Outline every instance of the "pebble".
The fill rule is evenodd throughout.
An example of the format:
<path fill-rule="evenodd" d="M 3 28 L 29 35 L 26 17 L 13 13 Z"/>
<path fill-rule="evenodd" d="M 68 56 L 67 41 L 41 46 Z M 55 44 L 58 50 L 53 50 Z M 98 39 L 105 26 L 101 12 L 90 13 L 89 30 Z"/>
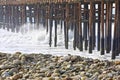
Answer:
<path fill-rule="evenodd" d="M 19 80 L 17 79 L 22 78 L 22 74 L 18 74 L 20 73 L 14 75 L 10 78 L 13 80 Z"/>
<path fill-rule="evenodd" d="M 1 76 L 3 78 L 9 77 L 10 76 L 9 72 L 6 71 L 2 73 Z"/>
<path fill-rule="evenodd" d="M 47 54 L 48 55 L 40 54 L 22 54 L 21 52 L 17 52 L 14 54 L 6 54 L 0 53 L 1 56 L 5 58 L 3 59 L 1 59 L 0 62 L 0 80 L 120 80 L 120 61 L 112 61 L 104 60 L 106 61 L 101 61 L 97 59 L 85 58 L 78 56 L 73 55 L 63 56 L 54 56 Z"/>

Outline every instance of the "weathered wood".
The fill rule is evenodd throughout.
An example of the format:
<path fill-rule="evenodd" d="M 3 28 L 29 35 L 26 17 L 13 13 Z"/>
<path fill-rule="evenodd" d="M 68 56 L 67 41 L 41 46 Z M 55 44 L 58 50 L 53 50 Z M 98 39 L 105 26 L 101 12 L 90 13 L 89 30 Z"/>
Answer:
<path fill-rule="evenodd" d="M 100 25 L 101 29 L 101 55 L 104 55 L 105 54 L 104 47 L 104 0 L 102 0 L 101 3 L 101 27 Z"/>
<path fill-rule="evenodd" d="M 90 5 L 89 18 L 89 53 L 92 53 L 92 47 L 93 43 L 92 45 L 93 34 L 92 36 L 93 30 L 93 13 L 94 15 L 93 11 L 94 9 L 93 2 L 91 0 Z"/>
<path fill-rule="evenodd" d="M 115 20 L 114 29 L 114 33 L 113 44 L 112 55 L 112 59 L 116 59 L 115 58 L 117 54 L 116 50 L 117 52 L 117 43 L 118 35 L 117 37 L 118 33 L 117 30 L 118 32 L 117 28 L 118 30 L 118 26 L 119 14 L 119 0 L 116 0 L 115 3 Z"/>
<path fill-rule="evenodd" d="M 69 27 L 68 29 L 69 24 L 68 26 L 69 16 L 69 6 L 70 5 L 66 4 L 65 9 L 66 13 L 65 11 L 65 23 L 66 27 L 64 27 L 65 31 L 65 48 L 68 49 L 68 31 Z"/>
<path fill-rule="evenodd" d="M 111 20 L 112 8 L 111 10 L 112 6 L 108 1 L 107 3 L 107 8 L 106 21 L 106 53 L 109 53 L 111 48 L 111 21 L 109 20 Z"/>
<path fill-rule="evenodd" d="M 3 22 L 3 7 L 4 6 L 0 5 L 0 22 Z M 4 25 L 0 24 L 0 28 L 2 28 L 2 26 Z"/>
<path fill-rule="evenodd" d="M 82 22 L 84 23 L 83 26 L 84 24 L 83 31 L 84 29 L 83 33 L 84 43 L 85 50 L 87 50 L 88 44 L 88 38 L 87 40 L 88 32 L 88 22 Z M 84 15 L 84 19 L 87 20 L 88 20 L 88 16 L 89 18 L 88 14 L 87 9 L 88 11 L 88 4 L 84 4 L 84 12 L 85 10 Z"/>
<path fill-rule="evenodd" d="M 55 32 L 54 43 L 55 41 L 54 45 L 56 48 L 57 44 L 57 20 L 56 19 L 54 20 L 55 24 Z M 54 16 L 58 17 L 57 16 L 57 12 L 58 12 L 55 8 L 54 11 Z M 54 8 L 59 6 L 55 5 L 54 4 Z"/>
<path fill-rule="evenodd" d="M 77 28 L 78 24 L 77 26 L 75 19 L 76 21 L 76 4 L 72 4 L 74 5 L 73 8 L 74 6 L 73 11 L 73 17 L 74 23 L 73 21 L 74 25 L 74 39 L 73 46 L 74 50 L 76 50 L 77 44 Z"/>
<path fill-rule="evenodd" d="M 100 51 L 100 23 L 101 11 L 101 4 L 98 4 L 98 21 L 99 19 L 98 23 L 98 27 L 97 32 L 98 32 L 97 39 L 97 50 Z"/>
<path fill-rule="evenodd" d="M 96 12 L 95 9 L 96 11 L 95 4 L 93 4 L 93 19 L 92 17 L 93 21 L 93 26 L 92 30 L 93 28 L 92 34 L 93 38 L 92 39 L 92 47 L 93 51 L 96 45 L 96 24 L 95 19 L 96 21 L 95 17 L 96 19 L 96 14 L 95 16 Z"/>
<path fill-rule="evenodd" d="M 52 19 L 53 15 L 53 7 L 51 3 L 50 8 L 50 17 L 51 17 L 49 21 L 51 22 L 49 22 L 50 24 L 49 28 L 50 26 L 50 30 L 49 33 L 50 31 L 49 35 L 50 34 L 49 38 L 50 36 L 49 41 L 49 45 L 51 48 L 52 42 L 52 33 L 53 21 Z"/>
<path fill-rule="evenodd" d="M 82 29 L 81 16 L 82 16 L 81 11 L 81 3 L 78 3 L 78 10 L 77 10 L 79 14 L 78 15 L 78 24 L 79 30 L 78 28 L 79 32 L 79 40 L 78 38 L 79 42 L 79 50 L 82 51 L 83 51 L 83 44 L 82 33 Z"/>

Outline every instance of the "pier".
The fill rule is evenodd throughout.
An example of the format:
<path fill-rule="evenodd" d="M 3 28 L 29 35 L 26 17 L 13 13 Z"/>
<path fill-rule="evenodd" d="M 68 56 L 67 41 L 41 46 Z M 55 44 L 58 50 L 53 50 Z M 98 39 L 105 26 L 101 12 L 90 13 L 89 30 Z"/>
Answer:
<path fill-rule="evenodd" d="M 73 48 L 75 51 L 77 47 L 80 51 L 87 50 L 91 55 L 93 51 L 93 50 L 97 48 L 101 55 L 108 54 L 112 53 L 111 59 L 115 59 L 120 53 L 120 27 L 119 29 L 120 23 L 120 1 L 118 0 L 4 0 L 0 0 L 0 28 L 6 29 L 9 31 L 16 32 L 14 31 L 19 32 L 20 26 L 26 24 L 26 23 L 37 24 L 37 25 L 41 24 L 46 28 L 46 32 L 50 33 L 49 34 L 49 45 L 50 47 L 54 44 L 55 47 L 57 47 L 57 28 L 58 24 L 61 25 L 61 31 L 64 27 L 64 36 L 65 48 L 69 50 L 69 43 L 68 45 L 69 39 L 69 35 L 68 33 L 69 29 L 73 30 L 74 32 Z M 54 39 L 54 43 L 53 43 L 52 42 L 52 36 L 54 30 L 55 35 Z M 55 26 L 55 29 L 53 29 L 53 26 Z M 113 32 L 113 36 L 112 38 L 112 34 Z M 36 28 L 39 29 L 39 27 Z"/>

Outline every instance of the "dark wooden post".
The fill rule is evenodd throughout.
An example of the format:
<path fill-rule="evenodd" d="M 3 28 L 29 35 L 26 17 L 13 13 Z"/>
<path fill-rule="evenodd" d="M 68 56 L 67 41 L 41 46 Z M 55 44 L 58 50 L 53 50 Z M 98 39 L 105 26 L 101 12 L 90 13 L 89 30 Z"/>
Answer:
<path fill-rule="evenodd" d="M 46 21 L 46 31 L 48 34 L 48 26 L 49 14 L 50 9 L 49 4 L 48 2 L 46 13 L 46 18 L 47 16 Z"/>
<path fill-rule="evenodd" d="M 10 19 L 9 15 L 10 11 L 9 7 L 11 6 L 7 5 L 5 7 L 5 23 L 7 24 L 3 25 L 7 28 L 8 32 L 10 28 L 9 23 L 9 17 Z"/>
<path fill-rule="evenodd" d="M 50 25 L 50 32 L 49 30 L 50 33 L 49 44 L 50 48 L 52 44 L 52 32 L 53 22 L 52 18 L 53 20 L 53 4 L 51 2 L 50 7 L 50 21 L 49 19 L 50 23 L 49 21 Z"/>
<path fill-rule="evenodd" d="M 75 19 L 76 21 L 76 4 L 74 2 L 73 7 L 74 7 L 73 10 L 73 17 L 74 29 L 74 39 L 73 46 L 74 50 L 76 50 L 77 42 L 77 28 L 78 24 L 77 26 Z"/>
<path fill-rule="evenodd" d="M 0 22 L 0 28 L 2 28 L 2 27 L 3 23 L 2 25 L 3 19 L 3 7 L 4 6 L 0 5 L 0 20 L 1 24 Z"/>
<path fill-rule="evenodd" d="M 119 33 L 118 38 L 118 43 L 119 41 L 118 46 L 118 52 L 120 55 L 120 26 L 119 28 L 120 24 L 120 15 L 119 15 L 119 19 L 118 22 L 119 20 L 118 27 L 118 35 Z M 120 0 L 119 2 L 119 14 L 120 14 Z"/>
<path fill-rule="evenodd" d="M 15 15 L 16 21 L 16 32 L 19 32 L 19 28 L 20 30 L 19 25 L 20 27 L 19 22 L 19 5 L 16 6 L 16 12 L 15 13 L 16 17 Z"/>
<path fill-rule="evenodd" d="M 55 8 L 57 8 L 57 4 L 55 4 L 54 7 L 54 13 L 55 17 L 54 15 L 55 19 L 55 34 L 54 43 L 55 41 L 54 45 L 56 48 L 57 44 L 57 18 L 56 20 L 57 16 L 57 12 L 59 11 L 56 10 L 59 10 Z"/>
<path fill-rule="evenodd" d="M 37 25 L 37 29 L 39 29 L 39 7 L 40 5 L 38 3 L 34 5 L 35 7 L 34 11 L 35 13 L 35 22 Z"/>
<path fill-rule="evenodd" d="M 11 7 L 12 13 L 11 15 L 12 23 L 11 22 L 12 26 L 11 24 L 12 28 L 11 26 L 12 32 L 15 32 L 15 16 L 14 18 L 15 14 L 14 16 L 15 8 L 15 6 L 12 5 Z"/>
<path fill-rule="evenodd" d="M 115 59 L 117 54 L 117 50 L 118 38 L 118 29 L 117 31 L 118 27 L 118 25 L 119 21 L 118 23 L 119 19 L 119 0 L 116 0 L 115 3 L 115 18 L 114 31 L 114 35 L 113 42 L 112 55 L 112 59 Z"/>
<path fill-rule="evenodd" d="M 111 21 L 109 20 L 111 20 L 112 8 L 111 10 L 112 7 L 110 3 L 109 2 L 108 0 L 107 5 L 107 9 L 106 13 L 107 11 L 106 16 L 106 53 L 109 53 L 111 48 Z"/>
<path fill-rule="evenodd" d="M 82 26 L 81 21 L 82 23 L 81 18 L 82 15 L 81 12 L 82 14 L 81 9 L 81 3 L 82 2 L 78 3 L 78 14 L 77 12 L 78 16 L 78 20 L 79 32 L 79 50 L 82 51 L 83 51 L 83 46 L 82 33 Z"/>
<path fill-rule="evenodd" d="M 87 40 L 88 34 L 88 22 L 85 21 L 84 24 L 83 30 L 84 29 L 83 33 L 84 37 L 83 35 L 85 43 L 84 44 L 85 50 L 87 50 L 88 44 L 88 38 Z M 84 14 L 85 20 L 88 20 L 88 4 L 84 4 Z"/>
<path fill-rule="evenodd" d="M 102 0 L 101 3 L 101 55 L 102 55 L 106 54 L 104 52 L 104 0 Z"/>
<path fill-rule="evenodd" d="M 69 5 L 70 4 L 66 3 L 65 8 L 65 21 L 64 26 L 65 24 L 64 29 L 65 41 L 65 48 L 68 49 L 68 27 L 69 15 Z"/>
<path fill-rule="evenodd" d="M 95 36 L 96 32 L 96 21 L 95 23 L 96 19 L 96 14 L 95 16 L 96 12 L 95 4 L 93 4 L 93 25 L 92 38 L 92 47 L 93 51 L 96 45 L 96 34 Z"/>
<path fill-rule="evenodd" d="M 5 26 L 7 16 L 6 18 L 6 16 L 7 12 L 6 14 L 6 6 L 7 5 L 3 6 L 3 17 L 4 15 L 3 20 L 3 29 L 5 29 L 6 25 Z"/>
<path fill-rule="evenodd" d="M 94 12 L 93 14 L 94 7 L 93 9 L 94 5 L 93 7 L 93 1 L 90 1 L 90 5 L 89 18 L 89 53 L 92 53 L 92 47 L 93 43 L 92 45 L 93 34 L 92 36 L 93 32 L 93 16 Z"/>
<path fill-rule="evenodd" d="M 97 33 L 98 31 L 97 40 L 98 43 L 97 44 L 97 50 L 100 51 L 100 23 L 101 17 L 100 19 L 101 15 L 101 4 L 98 4 L 98 26 Z"/>
<path fill-rule="evenodd" d="M 22 25 L 26 23 L 26 5 L 22 5 L 21 7 L 22 13 L 21 19 L 22 21 Z"/>
<path fill-rule="evenodd" d="M 29 20 L 32 25 L 32 5 L 28 5 L 29 9 Z"/>
<path fill-rule="evenodd" d="M 116 32 L 116 56 L 119 56 L 119 39 L 120 33 L 119 35 L 120 31 L 119 33 L 120 29 L 119 26 L 120 22 L 119 24 L 120 18 L 119 20 L 120 16 L 119 12 L 120 8 L 120 4 L 119 6 L 120 2 L 120 1 L 118 1 L 117 6 L 117 15 L 116 13 L 118 20 L 117 18 L 116 27 L 117 27 Z"/>

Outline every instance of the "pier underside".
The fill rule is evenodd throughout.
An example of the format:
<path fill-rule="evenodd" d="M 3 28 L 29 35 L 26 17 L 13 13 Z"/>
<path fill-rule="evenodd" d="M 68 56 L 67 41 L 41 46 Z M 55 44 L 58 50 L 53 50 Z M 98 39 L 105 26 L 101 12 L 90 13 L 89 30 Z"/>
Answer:
<path fill-rule="evenodd" d="M 52 42 L 52 34 L 53 28 L 52 30 L 53 25 L 55 26 L 54 33 L 55 33 L 54 44 L 55 48 L 57 45 L 57 27 L 59 23 L 61 26 L 61 28 L 64 28 L 65 48 L 68 49 L 69 47 L 69 43 L 68 45 L 69 40 L 69 36 L 68 33 L 69 29 L 73 30 L 74 32 L 73 48 L 76 50 L 77 47 L 80 51 L 87 50 L 91 54 L 96 47 L 99 52 L 100 50 L 100 54 L 103 55 L 107 53 L 112 53 L 112 59 L 115 59 L 116 56 L 119 56 L 120 50 L 120 27 L 119 29 L 120 21 L 120 1 L 118 0 L 0 0 L 0 28 L 4 28 L 3 29 L 7 28 L 8 31 L 17 32 L 19 32 L 20 26 L 27 23 L 36 24 L 38 25 L 41 24 L 45 27 L 47 32 L 49 31 L 49 44 L 51 48 Z M 112 33 L 114 33 L 113 37 L 112 34 Z M 114 31 L 112 30 L 113 28 L 114 30 Z"/>

